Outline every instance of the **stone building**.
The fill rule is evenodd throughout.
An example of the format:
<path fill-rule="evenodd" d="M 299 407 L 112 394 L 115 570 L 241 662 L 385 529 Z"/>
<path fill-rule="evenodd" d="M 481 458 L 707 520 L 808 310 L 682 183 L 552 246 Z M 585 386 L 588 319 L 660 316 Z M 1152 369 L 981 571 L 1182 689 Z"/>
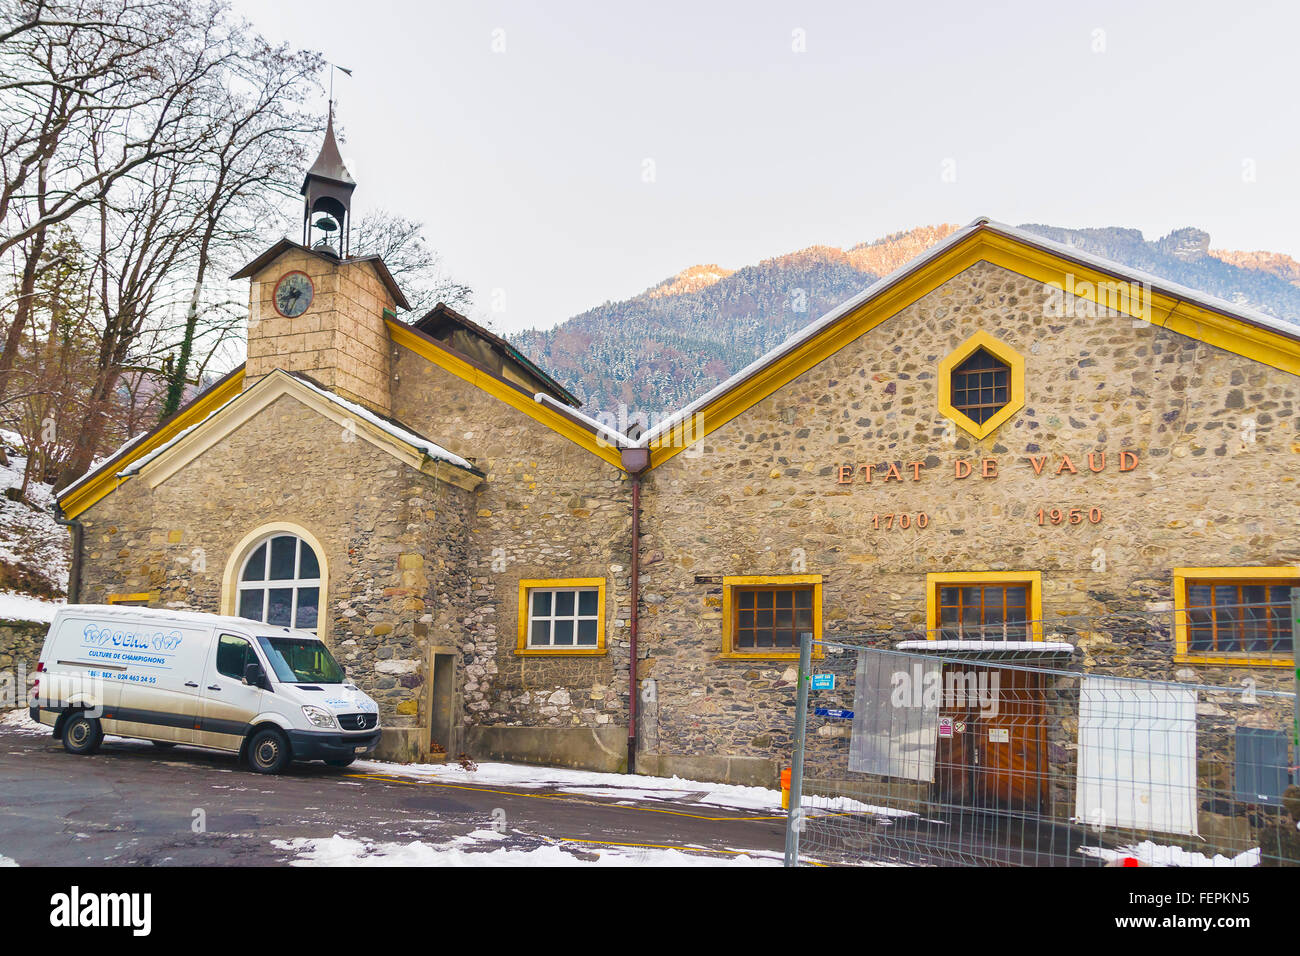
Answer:
<path fill-rule="evenodd" d="M 150 435 L 129 445 L 59 495 L 63 512 L 77 523 L 79 599 L 217 610 L 315 629 L 383 712 L 383 755 L 404 760 L 448 753 L 770 784 L 788 757 L 798 632 L 891 643 L 934 639 L 1060 642 L 1063 623 L 1123 612 L 1155 622 L 1123 639 L 1072 623 L 1070 646 L 1100 673 L 1279 686 L 1294 666 L 1289 616 L 1272 614 L 1300 576 L 1297 406 L 1300 396 L 1300 337 L 1294 327 L 987 220 L 977 221 L 835 310 L 654 430 L 621 436 L 581 412 L 574 397 L 501 338 L 442 306 L 410 325 L 393 314 L 406 300 L 378 257 L 349 257 L 310 241 L 321 177 L 340 217 L 352 193 L 331 135 L 303 190 L 309 199 L 303 243 L 281 240 L 236 275 L 250 279 L 249 360 Z"/>

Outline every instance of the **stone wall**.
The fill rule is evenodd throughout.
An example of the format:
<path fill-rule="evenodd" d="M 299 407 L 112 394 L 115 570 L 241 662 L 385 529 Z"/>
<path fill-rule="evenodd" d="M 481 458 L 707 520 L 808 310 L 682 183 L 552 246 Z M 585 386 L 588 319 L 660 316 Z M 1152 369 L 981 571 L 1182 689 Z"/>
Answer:
<path fill-rule="evenodd" d="M 599 733 L 578 735 L 582 741 L 600 740 L 600 754 L 610 729 L 627 725 L 631 487 L 623 472 L 537 421 L 404 348 L 396 346 L 393 366 L 397 381 L 394 391 L 394 416 L 475 463 L 488 476 L 477 497 L 471 535 L 472 561 L 468 581 L 471 606 L 462 642 L 466 721 L 478 727 L 552 728 L 558 732 L 582 727 Z M 519 583 L 522 579 L 598 577 L 606 580 L 606 654 L 599 656 L 517 655 Z M 537 733 L 520 734 L 516 758 L 544 760 Z M 491 734 L 493 752 L 508 753 L 509 734 Z M 557 754 L 570 746 L 559 732 L 553 738 Z"/>
<path fill-rule="evenodd" d="M 31 683 L 49 625 L 41 622 L 0 620 L 0 709 L 25 706 Z"/>
<path fill-rule="evenodd" d="M 1262 687 L 1289 684 L 1289 668 L 1176 665 L 1169 626 L 1112 630 L 1087 626 L 1087 615 L 1158 615 L 1169 610 L 1174 566 L 1267 566 L 1300 564 L 1300 541 L 1291 532 L 1300 517 L 1295 481 L 1300 452 L 1295 420 L 1300 382 L 1292 375 L 1128 317 L 1052 317 L 1050 293 L 1041 283 L 979 262 L 709 435 L 698 458 L 681 453 L 648 474 L 643 525 L 646 562 L 641 634 L 649 655 L 641 674 L 658 684 L 658 747 L 664 754 L 788 755 L 792 668 L 779 662 L 722 659 L 722 576 L 803 573 L 823 575 L 825 636 L 874 635 L 884 644 L 925 630 L 927 571 L 1041 571 L 1047 635 L 1077 643 L 1085 668 L 1113 674 L 1237 685 L 1249 678 Z M 939 414 L 936 369 L 944 357 L 980 329 L 1013 347 L 1026 359 L 1026 402 L 1020 412 L 979 442 Z M 1037 509 L 1099 508 L 1101 522 L 1039 526 Z M 876 515 L 912 515 L 909 528 L 877 526 Z M 1120 453 L 1136 454 L 1137 467 L 1121 472 Z M 969 477 L 957 478 L 959 460 L 974 466 Z M 838 483 L 843 465 L 851 466 L 852 483 Z M 984 478 L 983 459 L 997 460 Z M 1046 455 L 1040 474 L 1031 459 Z"/>
<path fill-rule="evenodd" d="M 252 542 L 238 555 L 233 551 L 251 532 L 273 521 L 301 527 L 321 543 L 329 578 L 320 631 L 351 679 L 380 703 L 387 738 L 417 740 L 416 728 L 426 724 L 428 647 L 460 643 L 462 627 L 474 599 L 464 581 L 471 546 L 467 532 L 475 495 L 406 465 L 353 433 L 347 433 L 288 395 L 281 397 L 214 447 L 197 457 L 151 492 L 143 478 L 132 479 L 80 516 L 85 526 L 84 602 L 104 602 L 113 593 L 157 592 L 152 604 L 216 612 L 222 609 L 223 576 L 230 562 L 241 563 Z"/>

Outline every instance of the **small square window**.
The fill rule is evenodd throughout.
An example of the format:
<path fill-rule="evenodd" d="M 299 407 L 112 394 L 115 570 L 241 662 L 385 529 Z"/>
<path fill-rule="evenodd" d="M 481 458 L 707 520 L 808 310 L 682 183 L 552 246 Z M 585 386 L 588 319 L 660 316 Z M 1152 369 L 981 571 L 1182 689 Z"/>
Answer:
<path fill-rule="evenodd" d="M 1298 581 L 1241 578 L 1231 579 L 1183 578 L 1183 602 L 1177 622 L 1183 633 L 1179 650 L 1183 654 L 1228 659 L 1238 657 L 1289 662 L 1294 654 L 1290 607 L 1291 591 Z M 1242 569 L 1242 575 L 1251 569 Z"/>
<path fill-rule="evenodd" d="M 820 583 L 819 576 L 788 576 L 768 578 L 723 578 L 728 610 L 724 623 L 723 654 L 735 657 L 798 657 L 801 634 L 812 633 L 816 636 Z"/>
<path fill-rule="evenodd" d="M 526 620 L 521 619 L 520 642 L 516 652 L 592 653 L 604 650 L 604 631 L 601 617 L 603 581 L 583 579 L 583 583 L 529 581 L 521 582 L 521 606 L 527 608 Z"/>

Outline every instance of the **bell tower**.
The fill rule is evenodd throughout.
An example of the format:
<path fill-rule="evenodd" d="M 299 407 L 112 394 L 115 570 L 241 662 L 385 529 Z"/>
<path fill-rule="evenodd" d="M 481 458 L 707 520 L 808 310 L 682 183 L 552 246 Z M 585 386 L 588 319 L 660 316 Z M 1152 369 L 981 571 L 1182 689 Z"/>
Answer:
<path fill-rule="evenodd" d="M 300 193 L 304 198 L 303 245 L 345 258 L 350 255 L 351 200 L 356 184 L 342 160 L 333 129 L 333 108 L 331 100 L 324 142 L 317 158 L 306 174 Z"/>
<path fill-rule="evenodd" d="M 231 277 L 251 279 L 244 388 L 248 388 L 275 369 L 304 374 L 335 393 L 385 415 L 391 411 L 391 343 L 385 316 L 411 307 L 378 255 L 353 255 L 350 243 L 351 203 L 356 184 L 342 160 L 333 129 L 331 105 L 324 142 L 316 160 L 305 175 L 301 191 L 304 203 L 302 244 L 284 237 Z"/>

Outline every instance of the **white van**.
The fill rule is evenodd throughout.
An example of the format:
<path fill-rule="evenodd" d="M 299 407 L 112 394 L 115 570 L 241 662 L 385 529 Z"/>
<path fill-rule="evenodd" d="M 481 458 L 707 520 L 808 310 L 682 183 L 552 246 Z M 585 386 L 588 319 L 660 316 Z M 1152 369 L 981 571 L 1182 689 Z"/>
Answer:
<path fill-rule="evenodd" d="M 70 605 L 57 611 L 42 648 L 29 707 L 32 718 L 49 726 L 71 754 L 94 754 L 106 733 L 149 740 L 162 747 L 190 744 L 238 753 L 259 773 L 279 773 L 293 760 L 320 760 L 341 768 L 377 747 L 380 736 L 378 704 L 352 684 L 320 638 L 309 632 L 210 614 L 124 606 Z"/>

